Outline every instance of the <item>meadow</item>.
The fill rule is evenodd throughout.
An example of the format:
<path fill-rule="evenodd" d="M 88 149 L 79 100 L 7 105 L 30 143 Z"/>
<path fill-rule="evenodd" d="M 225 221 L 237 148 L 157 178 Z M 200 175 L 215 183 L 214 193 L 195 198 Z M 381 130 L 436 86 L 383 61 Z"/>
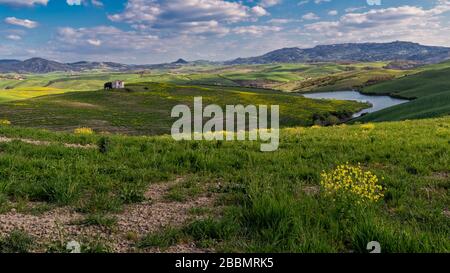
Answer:
<path fill-rule="evenodd" d="M 450 118 L 427 120 L 320 128 L 288 128 L 281 131 L 281 148 L 273 153 L 260 153 L 258 142 L 220 142 L 214 141 L 174 142 L 170 136 L 140 137 L 95 134 L 91 135 L 77 135 L 5 126 L 0 127 L 0 134 L 11 142 L 0 142 L 0 208 L 5 214 L 0 215 L 3 238 L 0 242 L 0 250 L 64 252 L 64 244 L 73 239 L 81 241 L 86 252 L 107 252 L 111 251 L 138 252 L 176 250 L 179 246 L 194 245 L 197 251 L 236 252 L 366 252 L 366 244 L 371 241 L 380 241 L 384 252 L 450 252 L 449 180 L 450 166 L 449 148 Z M 355 167 L 360 163 L 363 169 L 377 175 L 384 190 L 384 197 L 376 203 L 362 204 L 349 200 L 340 201 L 325 194 L 321 184 L 321 173 L 347 163 Z M 137 225 L 122 220 L 130 215 L 134 215 L 134 208 L 147 219 Z M 174 224 L 158 214 L 161 205 L 164 213 L 184 220 Z M 157 218 L 163 224 L 145 230 L 140 226 Z M 49 225 L 45 220 L 59 215 L 58 226 Z M 25 227 L 21 221 L 36 224 Z M 172 212 L 172 207 L 183 214 Z"/>

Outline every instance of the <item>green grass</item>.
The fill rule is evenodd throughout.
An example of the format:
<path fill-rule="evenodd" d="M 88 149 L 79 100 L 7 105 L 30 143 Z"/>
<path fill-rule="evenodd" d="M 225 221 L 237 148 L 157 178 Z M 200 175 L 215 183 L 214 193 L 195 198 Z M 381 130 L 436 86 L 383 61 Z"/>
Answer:
<path fill-rule="evenodd" d="M 359 119 L 356 121 L 390 121 L 410 119 L 428 118 L 442 116 L 450 114 L 450 80 L 448 76 L 450 73 L 449 62 L 427 67 L 428 70 L 394 80 L 382 83 L 365 88 L 363 92 L 369 94 L 388 94 L 393 96 L 411 99 L 416 99 L 408 103 L 396 106 L 374 113 L 370 114 Z"/>
<path fill-rule="evenodd" d="M 0 118 L 10 120 L 14 125 L 64 131 L 71 131 L 75 128 L 82 127 L 90 127 L 99 132 L 104 131 L 115 133 L 155 135 L 168 134 L 175 119 L 171 119 L 171 110 L 175 105 L 184 104 L 192 106 L 195 96 L 202 96 L 205 104 L 217 104 L 221 106 L 241 104 L 248 105 L 280 105 L 281 126 L 313 125 L 315 115 L 326 115 L 331 114 L 341 117 L 346 116 L 365 107 L 364 104 L 354 102 L 313 100 L 294 95 L 272 91 L 234 87 L 211 87 L 183 86 L 168 84 L 147 83 L 149 84 L 131 84 L 126 87 L 131 91 L 95 91 L 75 92 L 41 97 L 25 100 L 0 104 Z"/>
<path fill-rule="evenodd" d="M 0 238 L 0 253 L 28 253 L 33 247 L 34 240 L 26 233 L 22 231 L 17 230 L 13 230 L 9 235 L 5 236 L 2 238 Z"/>
<path fill-rule="evenodd" d="M 204 190 L 214 188 L 219 197 L 218 203 L 223 215 L 196 221 L 182 228 L 183 234 L 201 246 L 229 252 L 365 252 L 365 245 L 370 241 L 380 241 L 385 252 L 450 252 L 449 188 L 450 158 L 448 151 L 450 128 L 450 116 L 445 118 L 376 124 L 374 130 L 364 130 L 358 125 L 321 128 L 290 128 L 282 130 L 280 149 L 273 153 L 261 153 L 259 142 L 175 142 L 169 137 L 141 137 L 109 136 L 109 151 L 103 154 L 97 149 L 77 149 L 64 147 L 61 142 L 98 144 L 101 135 L 84 136 L 10 127 L 0 127 L 0 135 L 45 140 L 54 143 L 47 146 L 38 146 L 21 142 L 0 143 L 0 194 L 9 200 L 24 200 L 44 202 L 53 205 L 75 207 L 81 212 L 97 215 L 104 215 L 121 210 L 125 204 L 141 201 L 143 193 L 150 184 L 173 180 L 177 177 L 195 176 L 196 183 L 205 184 Z M 362 207 L 355 204 L 334 202 L 319 191 L 310 192 L 310 188 L 319 188 L 320 174 L 323 170 L 330 170 L 345 162 L 356 165 L 359 161 L 365 169 L 384 179 L 382 183 L 386 190 L 385 198 L 378 204 Z M 172 244 L 176 235 L 158 242 L 155 236 L 149 237 L 147 246 L 166 246 Z"/>
<path fill-rule="evenodd" d="M 363 90 L 366 94 L 387 94 L 410 99 L 419 98 L 446 92 L 450 92 L 450 80 L 448 75 L 450 74 L 450 68 L 443 68 L 445 69 L 431 70 L 408 76 L 391 81 L 368 87 Z"/>
<path fill-rule="evenodd" d="M 152 233 L 147 235 L 138 242 L 137 247 L 142 249 L 149 248 L 155 248 L 155 247 L 164 249 L 169 247 L 175 245 L 182 239 L 183 235 L 180 230 L 172 228 L 168 228 L 160 232 L 158 232 Z"/>
<path fill-rule="evenodd" d="M 450 114 L 450 92 L 445 92 L 432 95 L 417 99 L 407 103 L 385 109 L 362 117 L 355 120 L 355 121 L 366 122 L 393 121 L 397 121 L 411 119 L 419 119 L 443 116 Z"/>

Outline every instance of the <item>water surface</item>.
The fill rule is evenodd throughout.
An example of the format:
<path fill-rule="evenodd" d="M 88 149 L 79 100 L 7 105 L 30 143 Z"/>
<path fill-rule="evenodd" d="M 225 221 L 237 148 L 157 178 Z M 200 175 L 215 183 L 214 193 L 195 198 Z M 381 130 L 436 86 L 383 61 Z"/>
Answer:
<path fill-rule="evenodd" d="M 380 111 L 380 110 L 408 102 L 409 100 L 394 98 L 389 96 L 381 95 L 373 96 L 375 95 L 367 95 L 360 93 L 356 91 L 339 91 L 337 92 L 323 92 L 317 93 L 301 94 L 305 97 L 315 99 L 341 100 L 346 100 L 362 102 L 366 102 L 371 103 L 372 107 L 363 110 L 353 115 L 353 117 L 358 117 L 364 114 Z"/>

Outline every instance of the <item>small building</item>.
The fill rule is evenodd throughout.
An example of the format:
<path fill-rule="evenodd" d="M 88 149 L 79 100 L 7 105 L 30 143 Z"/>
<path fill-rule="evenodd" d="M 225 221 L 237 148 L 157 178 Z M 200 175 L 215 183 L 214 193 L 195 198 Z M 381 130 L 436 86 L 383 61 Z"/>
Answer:
<path fill-rule="evenodd" d="M 124 89 L 125 87 L 125 82 L 120 80 L 115 80 L 117 81 L 113 81 L 112 84 L 112 88 L 115 89 Z"/>

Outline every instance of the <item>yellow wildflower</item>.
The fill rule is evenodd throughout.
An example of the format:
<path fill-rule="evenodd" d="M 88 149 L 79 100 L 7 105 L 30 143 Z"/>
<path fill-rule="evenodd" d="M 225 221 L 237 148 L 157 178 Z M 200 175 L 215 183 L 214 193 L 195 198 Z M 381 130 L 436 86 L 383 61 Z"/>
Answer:
<path fill-rule="evenodd" d="M 358 166 L 352 166 L 347 163 L 339 166 L 331 172 L 323 172 L 321 175 L 322 179 L 321 184 L 324 189 L 326 194 L 331 195 L 349 194 L 357 198 L 357 203 L 366 202 L 376 202 L 384 197 L 383 188 L 379 183 L 378 177 L 369 171 L 364 171 L 359 163 Z"/>
<path fill-rule="evenodd" d="M 3 119 L 4 120 L 0 120 L 0 125 L 2 126 L 6 126 L 11 125 L 11 122 L 9 120 Z"/>
<path fill-rule="evenodd" d="M 366 123 L 368 124 L 364 124 L 360 126 L 363 130 L 368 131 L 375 129 L 375 125 L 372 123 Z"/>
<path fill-rule="evenodd" d="M 90 135 L 94 134 L 94 131 L 90 128 L 78 128 L 74 130 L 75 135 L 76 134 L 83 135 Z"/>

